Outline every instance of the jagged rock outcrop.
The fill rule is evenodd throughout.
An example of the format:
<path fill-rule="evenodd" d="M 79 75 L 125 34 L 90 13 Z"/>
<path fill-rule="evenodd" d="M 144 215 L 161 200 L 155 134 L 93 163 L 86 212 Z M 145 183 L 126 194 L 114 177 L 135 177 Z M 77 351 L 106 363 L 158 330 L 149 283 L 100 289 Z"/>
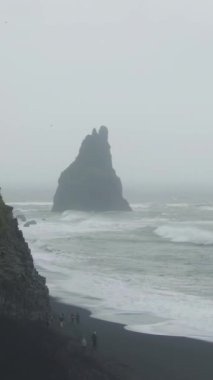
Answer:
<path fill-rule="evenodd" d="M 82 144 L 78 155 L 76 159 L 60 176 L 57 190 L 54 198 L 53 211 L 61 212 L 67 210 L 98 211 L 110 211 L 115 210 L 126 211 L 130 211 L 131 209 L 128 203 L 122 196 L 122 186 L 120 178 L 116 174 L 115 170 L 113 169 L 110 148 L 108 141 L 108 131 L 106 127 L 102 126 L 98 132 L 94 128 L 91 135 L 86 136 Z"/>
<path fill-rule="evenodd" d="M 16 217 L 17 219 L 23 222 L 26 222 L 26 218 L 25 215 L 21 214 L 18 214 Z"/>
<path fill-rule="evenodd" d="M 18 319 L 41 320 L 46 320 L 50 313 L 49 299 L 48 290 L 45 284 L 45 279 L 39 275 L 34 266 L 30 250 L 23 237 L 22 233 L 18 227 L 17 221 L 13 216 L 12 211 L 12 207 L 6 206 L 0 195 L 0 315 L 4 315 Z"/>
<path fill-rule="evenodd" d="M 29 227 L 29 226 L 37 224 L 38 223 L 34 220 L 29 220 L 31 221 L 27 221 L 24 225 L 24 227 Z"/>

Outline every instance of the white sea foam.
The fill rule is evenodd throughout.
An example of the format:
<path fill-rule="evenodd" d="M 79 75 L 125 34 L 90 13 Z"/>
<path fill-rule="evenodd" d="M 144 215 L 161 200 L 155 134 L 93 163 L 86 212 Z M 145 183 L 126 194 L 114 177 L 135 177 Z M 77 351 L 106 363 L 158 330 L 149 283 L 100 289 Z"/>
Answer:
<path fill-rule="evenodd" d="M 22 229 L 26 238 L 30 240 L 40 238 L 38 239 L 46 240 L 53 239 L 70 237 L 72 234 L 71 226 L 68 224 L 58 223 L 51 221 L 44 221 L 36 220 L 37 224 L 33 225 L 29 227 L 22 227 Z"/>
<path fill-rule="evenodd" d="M 74 303 L 80 306 L 85 307 L 92 311 L 92 315 L 97 318 L 125 324 L 127 329 L 139 332 L 167 335 L 186 336 L 209 340 L 213 339 L 211 332 L 212 328 L 213 312 L 213 302 L 196 296 L 183 294 L 179 292 L 175 292 L 161 288 L 157 289 L 151 286 L 153 280 L 151 275 L 149 280 L 142 284 L 135 278 L 131 279 L 126 276 L 119 275 L 115 276 L 104 273 L 105 272 L 97 273 L 95 266 L 89 269 L 79 270 L 81 266 L 81 258 L 71 257 L 64 257 L 60 255 L 53 261 L 44 254 L 37 258 L 47 278 L 51 293 L 58 297 L 66 303 Z"/>
<path fill-rule="evenodd" d="M 211 331 L 207 329 L 205 332 L 203 328 L 202 329 L 196 328 L 191 327 L 191 325 L 187 325 L 178 321 L 169 320 L 169 321 L 160 322 L 153 324 L 141 324 L 135 325 L 137 324 L 129 325 L 125 326 L 125 329 L 131 331 L 150 334 L 161 335 L 173 336 L 186 337 L 213 342 L 213 335 Z"/>
<path fill-rule="evenodd" d="M 200 206 L 199 209 L 205 211 L 211 211 L 212 213 L 213 209 L 213 206 Z"/>
<path fill-rule="evenodd" d="M 188 203 L 183 203 L 177 202 L 179 203 L 169 203 L 165 204 L 168 206 L 166 207 L 179 208 L 186 208 L 190 207 L 190 204 Z"/>
<path fill-rule="evenodd" d="M 136 204 L 138 203 L 131 204 L 132 209 L 135 211 L 147 210 L 148 209 L 152 206 L 152 203 L 150 202 L 146 202 L 148 203 L 142 203 Z"/>
<path fill-rule="evenodd" d="M 169 240 L 176 243 L 190 243 L 202 245 L 212 245 L 213 243 L 213 232 L 202 229 L 196 228 L 197 227 L 184 226 L 165 225 L 158 227 L 155 231 L 155 233 L 159 236 Z"/>
<path fill-rule="evenodd" d="M 115 212 L 99 213 L 87 213 L 72 211 L 65 211 L 60 217 L 60 221 L 69 225 L 72 226 L 72 231 L 83 233 L 90 232 L 105 232 L 109 231 L 114 232 L 130 231 L 151 226 L 157 226 L 161 223 L 168 221 L 168 218 L 160 216 L 149 218 L 151 217 L 141 217 L 141 214 L 132 214 L 131 218 L 127 213 L 119 213 Z"/>
<path fill-rule="evenodd" d="M 21 206 L 26 210 L 28 217 L 36 220 L 37 224 L 25 229 L 21 223 L 23 231 L 32 251 L 35 262 L 39 270 L 46 278 L 51 294 L 60 298 L 65 302 L 75 304 L 90 309 L 95 317 L 125 324 L 127 328 L 134 331 L 160 334 L 190 336 L 211 341 L 213 316 L 212 285 L 211 269 L 213 265 L 211 247 L 207 246 L 213 244 L 212 221 L 203 217 L 203 209 L 194 216 L 194 206 L 187 207 L 187 218 L 191 221 L 185 221 L 186 216 L 185 207 L 181 206 L 177 213 L 165 204 L 157 205 L 151 204 L 147 207 L 137 205 L 133 213 L 104 213 L 100 214 L 69 211 L 61 214 L 50 213 L 50 204 L 33 206 L 31 204 Z M 184 244 L 184 254 L 181 255 L 176 245 L 167 244 L 167 240 Z M 190 245 L 184 243 L 191 243 L 196 244 L 196 248 Z"/>
<path fill-rule="evenodd" d="M 33 206 L 52 206 L 52 202 L 36 202 L 30 201 L 28 202 L 8 202 L 7 204 L 15 207 L 20 206 L 26 206 L 24 207 Z"/>

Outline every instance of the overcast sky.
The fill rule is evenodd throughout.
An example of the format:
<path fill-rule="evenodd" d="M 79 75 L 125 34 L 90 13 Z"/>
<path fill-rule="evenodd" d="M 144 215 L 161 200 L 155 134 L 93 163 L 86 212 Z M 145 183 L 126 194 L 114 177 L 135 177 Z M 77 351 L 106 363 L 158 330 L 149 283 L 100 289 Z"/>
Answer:
<path fill-rule="evenodd" d="M 37 186 L 55 186 L 61 171 L 67 167 L 77 155 L 81 141 L 94 128 L 103 124 L 109 127 L 114 167 L 125 184 L 153 183 L 168 184 L 213 184 L 213 21 L 213 0 L 20 0 L 0 0 L 0 131 L 0 181 L 2 187 L 31 184 Z"/>

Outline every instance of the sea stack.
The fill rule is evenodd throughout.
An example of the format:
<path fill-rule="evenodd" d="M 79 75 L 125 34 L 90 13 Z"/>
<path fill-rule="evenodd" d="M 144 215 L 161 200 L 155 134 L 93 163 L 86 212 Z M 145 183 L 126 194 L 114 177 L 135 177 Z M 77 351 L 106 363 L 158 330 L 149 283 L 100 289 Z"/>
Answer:
<path fill-rule="evenodd" d="M 132 211 L 127 201 L 123 198 L 121 181 L 112 166 L 112 159 L 110 150 L 110 146 L 108 142 L 108 129 L 103 125 L 98 132 L 94 128 L 91 135 L 86 136 L 80 148 L 79 154 L 75 160 L 60 176 L 57 190 L 54 198 L 53 211 L 60 212 L 67 210 L 94 211 L 98 212 L 107 211 Z"/>

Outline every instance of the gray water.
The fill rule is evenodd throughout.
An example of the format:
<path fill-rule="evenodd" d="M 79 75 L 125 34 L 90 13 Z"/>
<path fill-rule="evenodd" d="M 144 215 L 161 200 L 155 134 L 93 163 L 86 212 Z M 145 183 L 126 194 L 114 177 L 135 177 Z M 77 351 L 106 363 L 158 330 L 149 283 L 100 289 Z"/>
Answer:
<path fill-rule="evenodd" d="M 62 214 L 50 213 L 51 203 L 15 203 L 15 214 L 22 213 L 29 219 L 36 219 L 37 225 L 26 228 L 20 225 L 29 244 L 38 270 L 47 278 L 47 283 L 52 294 L 67 302 L 88 308 L 97 318 L 124 323 L 127 329 L 140 332 L 197 337 L 201 339 L 213 340 L 213 302 L 212 297 L 213 249 L 213 203 L 167 203 L 162 201 L 155 203 L 149 202 L 133 205 L 133 213 L 122 213 L 114 212 L 98 214 L 69 211 Z"/>

